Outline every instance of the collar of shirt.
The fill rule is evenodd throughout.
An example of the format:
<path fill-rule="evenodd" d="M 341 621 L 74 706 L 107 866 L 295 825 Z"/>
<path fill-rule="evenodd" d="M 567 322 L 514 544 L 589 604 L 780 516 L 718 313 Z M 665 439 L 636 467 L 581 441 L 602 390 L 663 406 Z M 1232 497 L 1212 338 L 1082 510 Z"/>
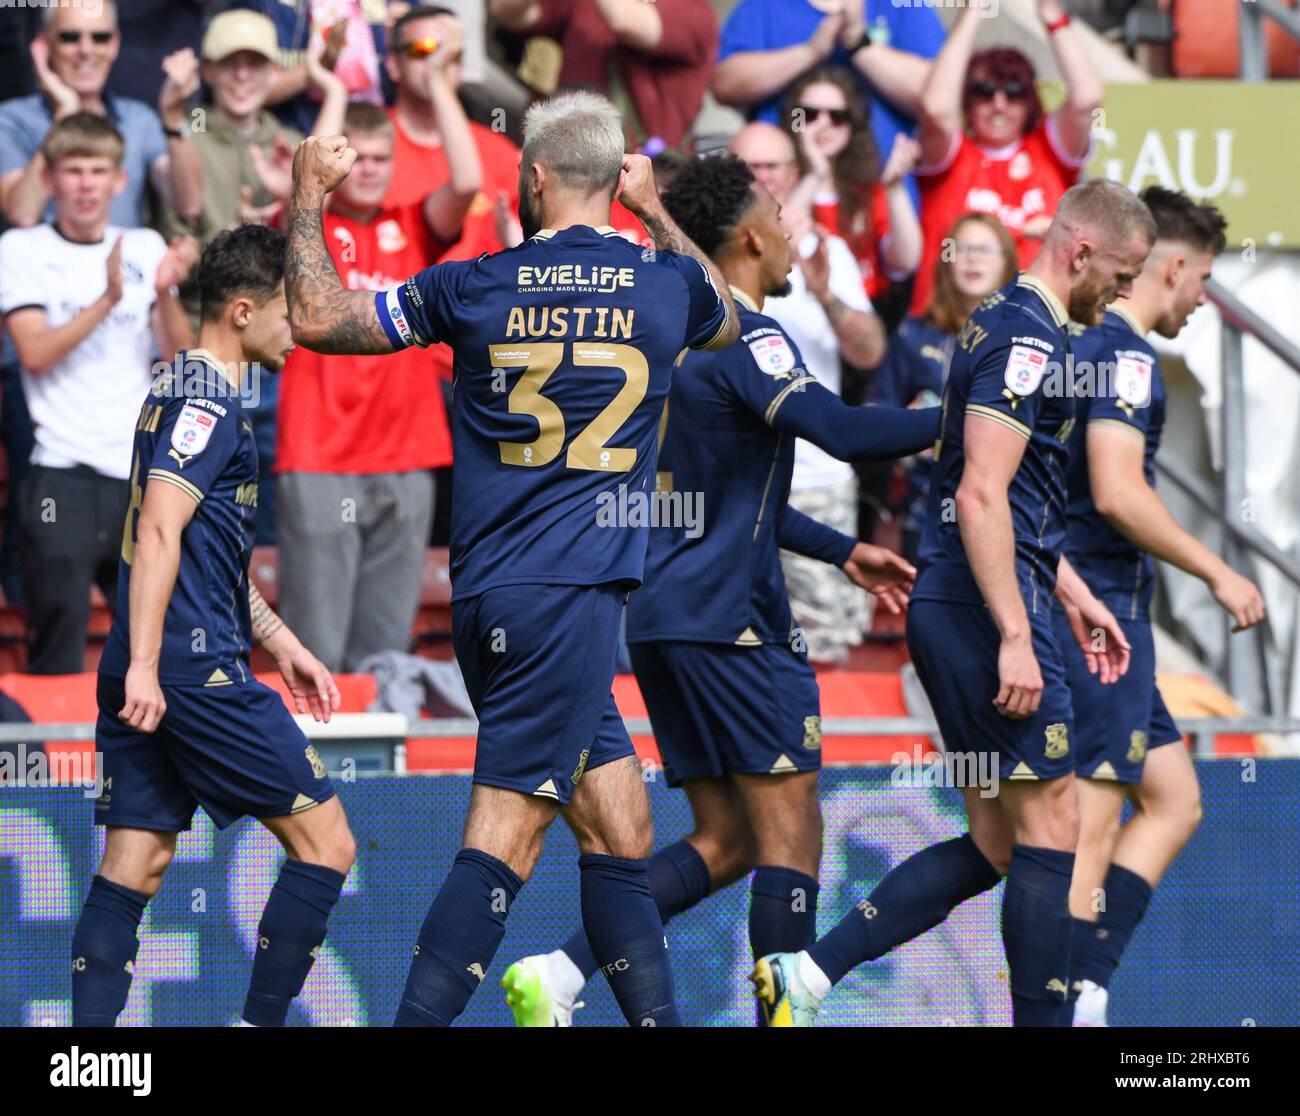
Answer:
<path fill-rule="evenodd" d="M 748 294 L 733 285 L 729 285 L 733 298 L 747 309 L 755 313 L 761 313 L 761 306 L 757 304 Z"/>
<path fill-rule="evenodd" d="M 1144 338 L 1148 331 L 1126 310 L 1117 304 L 1113 304 L 1108 308 L 1129 325 L 1136 335 Z"/>
<path fill-rule="evenodd" d="M 1057 296 L 1040 280 L 1022 272 L 1018 277 L 1017 285 L 1031 290 L 1040 298 L 1047 307 L 1058 327 L 1064 328 L 1068 320 L 1068 312 Z"/>
<path fill-rule="evenodd" d="M 232 375 L 227 366 L 208 350 L 199 348 L 194 348 L 184 351 L 187 362 L 191 358 L 203 361 L 218 371 L 227 382 L 237 390 L 240 386 L 238 375 Z"/>
<path fill-rule="evenodd" d="M 259 112 L 256 126 L 253 132 L 247 136 L 239 134 L 231 123 L 214 106 L 207 112 L 206 129 L 213 138 L 224 144 L 234 145 L 245 144 L 256 144 L 260 146 L 270 146 L 274 144 L 276 136 L 284 127 L 273 114 L 264 109 Z"/>

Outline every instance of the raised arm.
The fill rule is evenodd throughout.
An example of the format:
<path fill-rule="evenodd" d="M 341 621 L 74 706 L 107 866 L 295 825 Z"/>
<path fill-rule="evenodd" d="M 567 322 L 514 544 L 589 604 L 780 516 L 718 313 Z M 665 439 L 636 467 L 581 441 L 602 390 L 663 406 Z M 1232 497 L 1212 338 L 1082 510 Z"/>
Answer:
<path fill-rule="evenodd" d="M 858 368 L 871 369 L 877 366 L 885 355 L 887 340 L 883 322 L 874 311 L 850 306 L 831 287 L 831 268 L 829 243 L 822 229 L 818 228 L 818 245 L 809 257 L 798 256 L 797 260 L 809 293 L 814 296 L 822 307 L 834 333 L 844 360 Z"/>
<path fill-rule="evenodd" d="M 864 76 L 874 89 L 910 116 L 916 116 L 921 91 L 932 67 L 930 61 L 916 54 L 882 43 L 864 44 L 865 7 L 861 0 L 851 0 L 844 6 L 845 19 L 839 40 L 840 44 L 849 55 L 852 66 Z"/>
<path fill-rule="evenodd" d="M 541 16 L 541 6 L 538 0 L 488 0 L 487 8 L 490 21 L 505 30 L 516 33 L 523 33 L 532 29 L 538 22 Z"/>
<path fill-rule="evenodd" d="M 961 10 L 942 47 L 932 64 L 919 98 L 918 113 L 920 124 L 919 138 L 921 146 L 920 163 L 921 167 L 932 167 L 942 163 L 949 153 L 954 138 L 960 133 L 962 126 L 962 97 L 966 75 L 983 8 L 972 5 Z"/>
<path fill-rule="evenodd" d="M 676 224 L 660 202 L 650 159 L 643 155 L 625 155 L 623 163 L 623 177 L 619 200 L 640 221 L 658 248 L 693 257 L 703 266 L 726 309 L 726 320 L 711 348 L 719 349 L 731 344 L 739 334 L 739 319 L 729 285 L 713 261 L 695 245 Z"/>
<path fill-rule="evenodd" d="M 151 172 L 154 185 L 170 202 L 177 215 L 186 221 L 196 221 L 203 211 L 204 191 L 204 176 L 197 148 L 184 129 L 186 101 L 198 90 L 200 82 L 198 60 L 192 49 L 187 47 L 166 56 L 162 63 L 165 79 L 159 95 L 158 112 L 165 130 L 171 130 L 167 136 L 168 154 L 155 160 Z"/>
<path fill-rule="evenodd" d="M 464 27 L 459 21 L 444 17 L 442 24 L 445 32 L 436 52 L 425 61 L 428 95 L 442 140 L 449 170 L 449 180 L 427 197 L 423 209 L 425 222 L 438 240 L 449 245 L 460 237 L 464 219 L 482 186 L 483 176 L 479 152 L 462 105 L 448 73 L 448 65 L 460 55 L 465 33 Z"/>
<path fill-rule="evenodd" d="M 754 50 L 738 51 L 723 59 L 714 70 L 711 86 L 712 94 L 724 104 L 744 110 L 781 92 L 803 73 L 830 58 L 845 24 L 845 14 L 839 10 L 832 10 L 823 17 L 812 37 L 805 42 L 774 50 Z"/>
<path fill-rule="evenodd" d="M 322 209 L 326 195 L 348 175 L 357 153 L 347 146 L 345 136 L 309 137 L 298 148 L 293 161 L 293 185 L 288 222 L 285 276 L 286 293 L 293 339 L 311 350 L 328 354 L 382 354 L 395 350 L 379 320 L 373 291 L 350 291 L 341 281 L 324 239 Z"/>
<path fill-rule="evenodd" d="M 1049 42 L 1066 86 L 1066 100 L 1053 114 L 1058 137 L 1067 155 L 1082 160 L 1088 152 L 1094 113 L 1101 106 L 1104 96 L 1104 87 L 1080 37 L 1071 23 L 1048 32 Z M 1046 26 L 1056 25 L 1066 12 L 1059 0 L 1038 0 L 1038 13 Z"/>

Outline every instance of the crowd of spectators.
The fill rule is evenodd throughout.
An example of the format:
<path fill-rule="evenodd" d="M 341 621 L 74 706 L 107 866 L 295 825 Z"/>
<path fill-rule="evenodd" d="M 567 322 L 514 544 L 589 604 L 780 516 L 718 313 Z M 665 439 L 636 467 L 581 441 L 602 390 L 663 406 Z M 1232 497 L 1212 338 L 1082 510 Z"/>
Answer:
<path fill-rule="evenodd" d="M 1060 0 L 1037 0 L 1037 10 L 1066 88 L 1061 107 L 1044 113 L 1032 64 L 1014 48 L 974 49 L 984 5 L 963 7 L 948 31 L 931 6 L 876 0 L 739 0 L 720 24 L 710 0 L 495 0 L 449 8 L 380 0 L 87 0 L 26 13 L 24 55 L 0 104 L 0 311 L 4 314 L 0 435 L 8 460 L 0 580 L 7 603 L 28 609 L 31 672 L 80 671 L 92 583 L 113 606 L 135 422 L 155 364 L 191 343 L 198 310 L 190 274 L 202 248 L 227 227 L 283 220 L 294 148 L 305 134 L 346 134 L 359 159 L 325 214 L 325 239 L 346 286 L 382 290 L 436 260 L 470 258 L 519 243 L 517 111 L 484 105 L 482 75 L 464 79 L 469 48 L 515 81 L 523 103 L 575 85 L 602 91 L 622 109 L 630 149 L 653 155 L 660 188 L 694 151 L 727 148 L 774 194 L 798 256 L 789 294 L 766 302 L 824 386 L 853 399 L 926 406 L 940 397 L 954 335 L 974 304 L 1031 260 L 1059 199 L 1084 166 L 1101 86 Z M 345 671 L 379 650 L 406 650 L 420 591 L 424 547 L 445 532 L 452 450 L 448 426 L 453 353 L 443 344 L 383 359 L 294 352 L 281 376 L 254 375 L 247 401 L 262 463 L 257 542 L 279 545 L 281 612 L 330 668 Z M 792 606 L 814 662 L 842 663 L 869 623 L 867 598 L 834 569 L 787 555 Z M 806 513 L 852 534 L 873 531 L 855 470 L 800 442 L 790 502 Z M 924 464 L 912 461 L 896 483 L 867 502 L 898 517 L 911 546 L 925 490 Z M 707 134 L 701 123 L 718 104 L 739 110 L 748 121 L 732 135 Z M 631 240 L 649 243 L 637 219 L 615 202 L 610 224 Z"/>

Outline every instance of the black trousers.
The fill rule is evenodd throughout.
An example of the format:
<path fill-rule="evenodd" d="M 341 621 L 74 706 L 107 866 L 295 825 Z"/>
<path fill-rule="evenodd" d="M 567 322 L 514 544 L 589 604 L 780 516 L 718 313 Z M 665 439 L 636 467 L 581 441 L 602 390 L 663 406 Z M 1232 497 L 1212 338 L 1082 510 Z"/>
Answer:
<path fill-rule="evenodd" d="M 130 488 L 129 482 L 107 477 L 84 465 L 66 469 L 32 465 L 23 481 L 21 496 L 23 585 L 32 633 L 27 671 L 34 674 L 72 674 L 83 670 L 91 584 L 98 584 L 113 611 L 117 611 L 118 565 Z"/>

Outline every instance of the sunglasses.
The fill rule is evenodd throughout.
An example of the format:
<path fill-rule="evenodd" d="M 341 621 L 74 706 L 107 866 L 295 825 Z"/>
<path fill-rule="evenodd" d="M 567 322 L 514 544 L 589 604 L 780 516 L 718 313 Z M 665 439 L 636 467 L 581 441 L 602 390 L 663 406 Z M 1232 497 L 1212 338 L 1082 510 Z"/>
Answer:
<path fill-rule="evenodd" d="M 806 121 L 813 122 L 824 115 L 828 117 L 832 125 L 841 126 L 848 124 L 851 118 L 850 110 L 846 108 L 833 109 L 829 108 L 799 105 L 797 111 L 803 114 Z"/>
<path fill-rule="evenodd" d="M 1025 99 L 1029 93 L 1029 87 L 1024 83 L 1017 81 L 1009 81 L 1002 83 L 997 83 L 986 80 L 978 80 L 969 84 L 967 88 L 968 93 L 980 100 L 991 100 L 1000 89 L 1009 100 L 1018 100 Z"/>
<path fill-rule="evenodd" d="M 117 32 L 110 30 L 78 31 L 77 30 L 65 30 L 57 32 L 56 39 L 60 44 L 73 45 L 79 43 L 83 37 L 88 37 L 97 45 L 106 45 L 112 41 Z"/>
<path fill-rule="evenodd" d="M 398 49 L 410 59 L 418 60 L 429 57 L 437 52 L 440 46 L 439 42 L 435 37 L 430 36 L 412 41 Z M 450 61 L 455 62 L 460 61 L 461 56 L 457 55 Z"/>

